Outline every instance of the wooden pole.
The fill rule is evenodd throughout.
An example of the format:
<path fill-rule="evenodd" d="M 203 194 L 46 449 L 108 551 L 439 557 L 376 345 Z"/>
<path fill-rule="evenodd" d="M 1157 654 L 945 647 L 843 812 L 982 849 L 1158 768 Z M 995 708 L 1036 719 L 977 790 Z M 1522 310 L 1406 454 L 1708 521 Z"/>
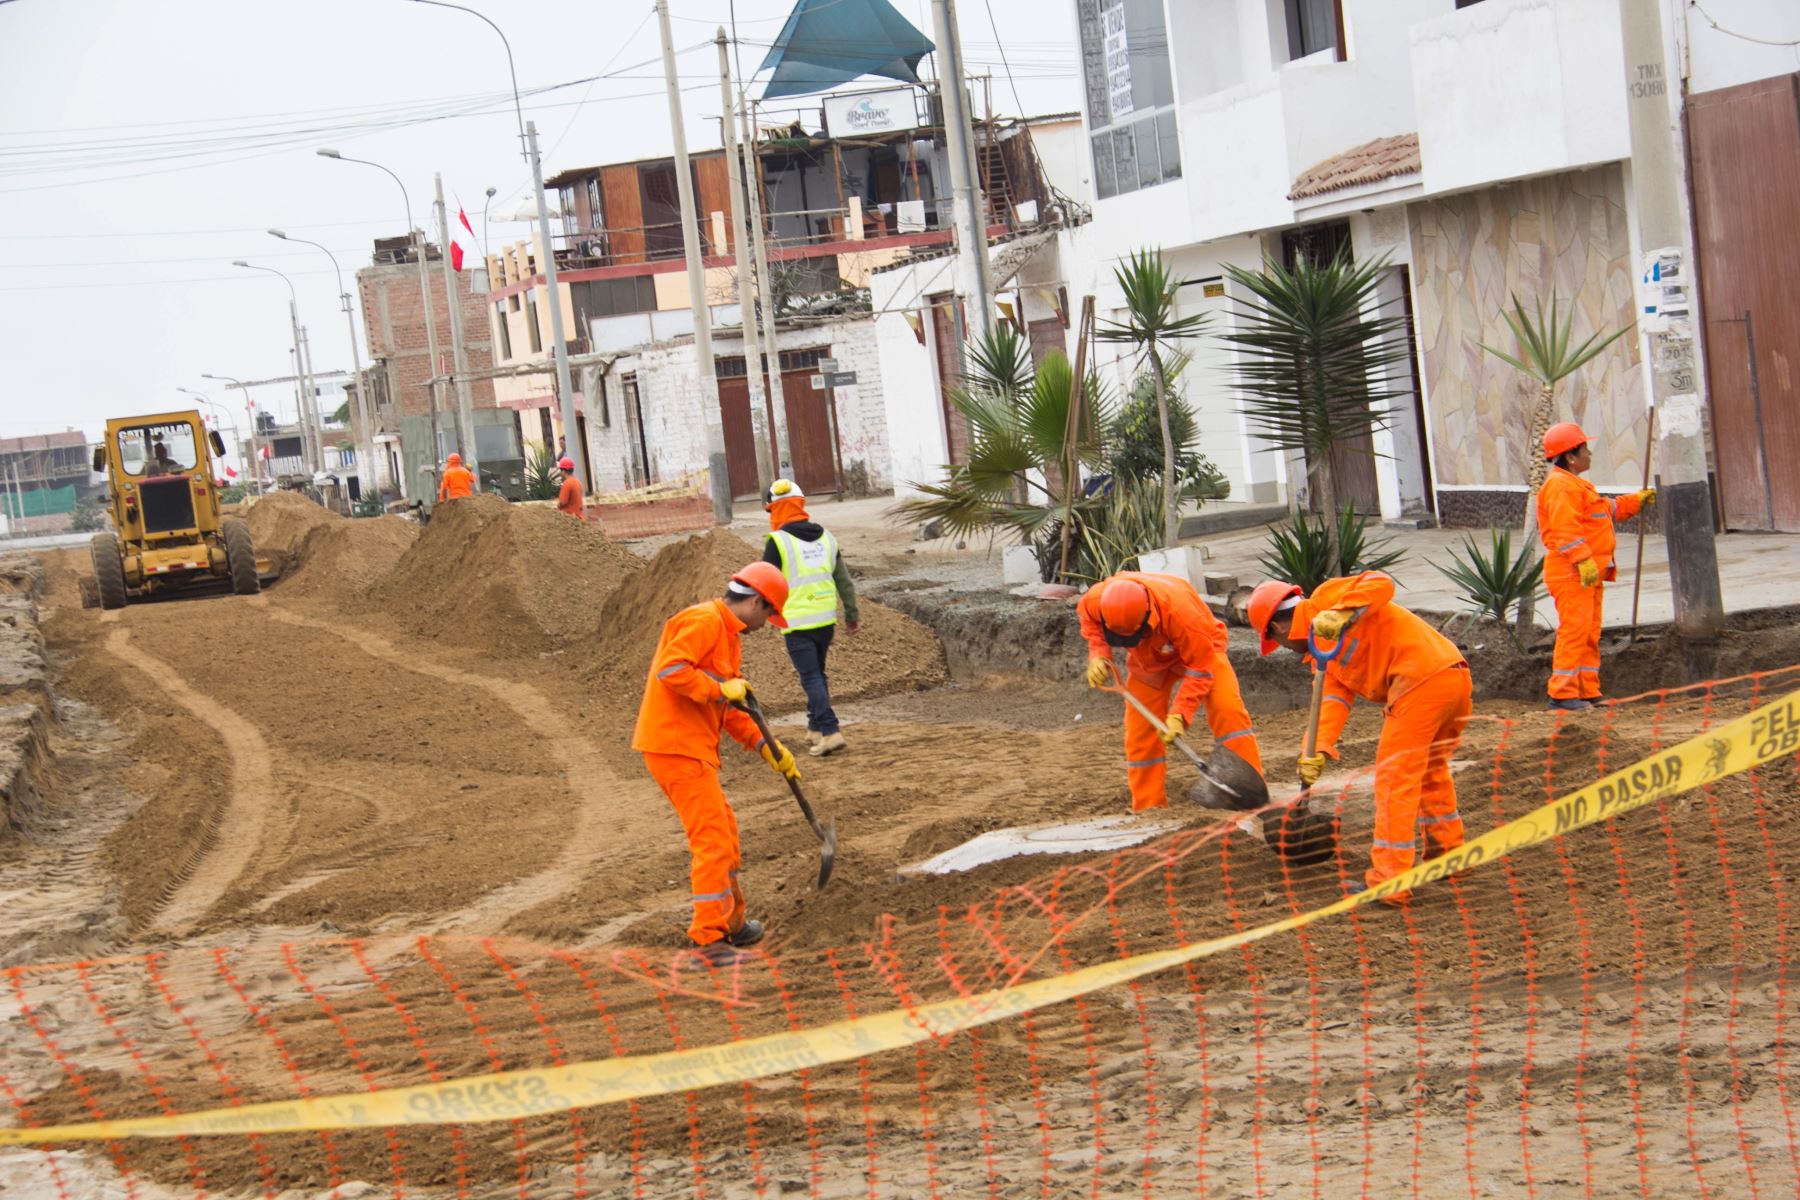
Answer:
<path fill-rule="evenodd" d="M 832 146 L 834 182 L 838 208 L 840 215 L 839 219 L 842 223 L 839 240 L 849 239 L 850 234 L 848 227 L 848 215 L 843 184 L 843 169 L 840 144 L 834 140 Z"/>
<path fill-rule="evenodd" d="M 1081 417 L 1085 410 L 1085 381 L 1089 328 L 1094 319 L 1094 298 L 1091 294 L 1083 297 L 1077 345 L 1072 371 L 1070 395 L 1065 424 L 1065 460 L 1063 464 L 1064 509 L 1057 581 L 1062 581 L 1068 571 L 1074 501 L 1079 482 L 1079 462 L 1076 446 Z"/>
<path fill-rule="evenodd" d="M 1638 523 L 1631 629 L 1628 638 L 1628 644 L 1635 641 L 1638 635 L 1643 562 L 1646 531 L 1646 521 L 1640 509 Z M 1655 409 L 1653 405 L 1647 413 L 1647 429 L 1642 478 L 1642 488 L 1648 489 L 1652 477 L 1651 458 L 1654 446 L 1655 420 Z"/>

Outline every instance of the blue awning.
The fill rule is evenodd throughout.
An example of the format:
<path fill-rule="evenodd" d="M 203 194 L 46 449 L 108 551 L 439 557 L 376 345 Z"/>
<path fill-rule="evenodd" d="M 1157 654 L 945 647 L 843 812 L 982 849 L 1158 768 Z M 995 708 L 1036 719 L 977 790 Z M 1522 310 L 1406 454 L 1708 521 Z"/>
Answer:
<path fill-rule="evenodd" d="M 774 70 L 762 96 L 766 99 L 819 92 L 870 74 L 917 84 L 916 67 L 923 57 L 934 50 L 934 45 L 885 0 L 799 0 L 758 70 Z"/>

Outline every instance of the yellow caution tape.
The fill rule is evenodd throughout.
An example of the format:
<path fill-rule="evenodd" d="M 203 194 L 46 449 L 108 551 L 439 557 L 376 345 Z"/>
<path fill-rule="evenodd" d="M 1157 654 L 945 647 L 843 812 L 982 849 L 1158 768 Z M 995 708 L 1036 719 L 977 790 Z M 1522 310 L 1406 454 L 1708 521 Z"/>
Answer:
<path fill-rule="evenodd" d="M 475 1076 L 456 1081 L 211 1110 L 188 1114 L 32 1128 L 0 1129 L 0 1145 L 61 1143 L 88 1140 L 263 1133 L 509 1120 L 723 1085 L 861 1058 L 1010 1018 L 1283 933 L 1462 871 L 1800 750 L 1800 697 L 1800 691 L 1603 778 L 1372 889 L 1262 926 L 1174 949 L 1154 952 L 962 998 L 853 1019 L 809 1030 L 768 1035 L 716 1046 Z"/>

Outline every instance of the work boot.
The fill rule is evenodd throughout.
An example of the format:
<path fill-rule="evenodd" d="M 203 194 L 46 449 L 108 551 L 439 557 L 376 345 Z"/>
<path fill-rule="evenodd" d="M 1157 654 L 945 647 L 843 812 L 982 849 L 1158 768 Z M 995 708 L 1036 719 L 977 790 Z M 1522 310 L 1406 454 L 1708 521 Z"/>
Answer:
<path fill-rule="evenodd" d="M 822 757 L 846 748 L 847 744 L 844 738 L 840 732 L 834 732 L 829 734 L 821 735 L 818 741 L 809 748 L 809 755 L 816 757 Z"/>
<path fill-rule="evenodd" d="M 1397 909 L 1405 907 L 1411 899 L 1411 891 L 1403 891 L 1379 897 L 1378 902 L 1385 907 Z M 1355 878 L 1346 880 L 1345 892 L 1347 896 L 1354 896 L 1373 889 L 1374 885 Z"/>
<path fill-rule="evenodd" d="M 806 742 L 810 752 L 811 748 L 817 745 L 824 735 L 818 731 L 809 729 L 806 733 Z"/>
<path fill-rule="evenodd" d="M 725 935 L 724 942 L 735 948 L 747 947 L 755 944 L 763 938 L 765 931 L 763 923 L 753 919 L 746 919 L 737 930 L 729 932 Z"/>
<path fill-rule="evenodd" d="M 730 966 L 737 962 L 740 956 L 739 951 L 727 938 L 691 948 L 696 953 L 714 967 L 723 967 Z"/>
<path fill-rule="evenodd" d="M 1585 699 L 1573 698 L 1550 698 L 1546 705 L 1546 710 L 1580 711 L 1593 707 L 1593 702 Z"/>

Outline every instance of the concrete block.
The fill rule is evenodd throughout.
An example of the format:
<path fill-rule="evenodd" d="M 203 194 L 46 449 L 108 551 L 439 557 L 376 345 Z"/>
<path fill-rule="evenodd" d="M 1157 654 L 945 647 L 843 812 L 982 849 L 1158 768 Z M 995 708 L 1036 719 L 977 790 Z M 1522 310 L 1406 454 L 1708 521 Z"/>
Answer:
<path fill-rule="evenodd" d="M 1239 585 L 1238 577 L 1234 575 L 1207 572 L 1202 575 L 1202 590 L 1206 595 L 1228 597 Z"/>
<path fill-rule="evenodd" d="M 1173 575 L 1186 580 L 1198 590 L 1202 584 L 1204 558 L 1198 546 L 1180 546 L 1172 548 L 1147 551 L 1139 555 L 1139 567 L 1142 571 Z"/>
<path fill-rule="evenodd" d="M 1011 546 L 1004 548 L 1002 564 L 1004 584 L 1010 585 L 1040 582 L 1040 572 L 1035 553 L 1030 546 Z"/>

